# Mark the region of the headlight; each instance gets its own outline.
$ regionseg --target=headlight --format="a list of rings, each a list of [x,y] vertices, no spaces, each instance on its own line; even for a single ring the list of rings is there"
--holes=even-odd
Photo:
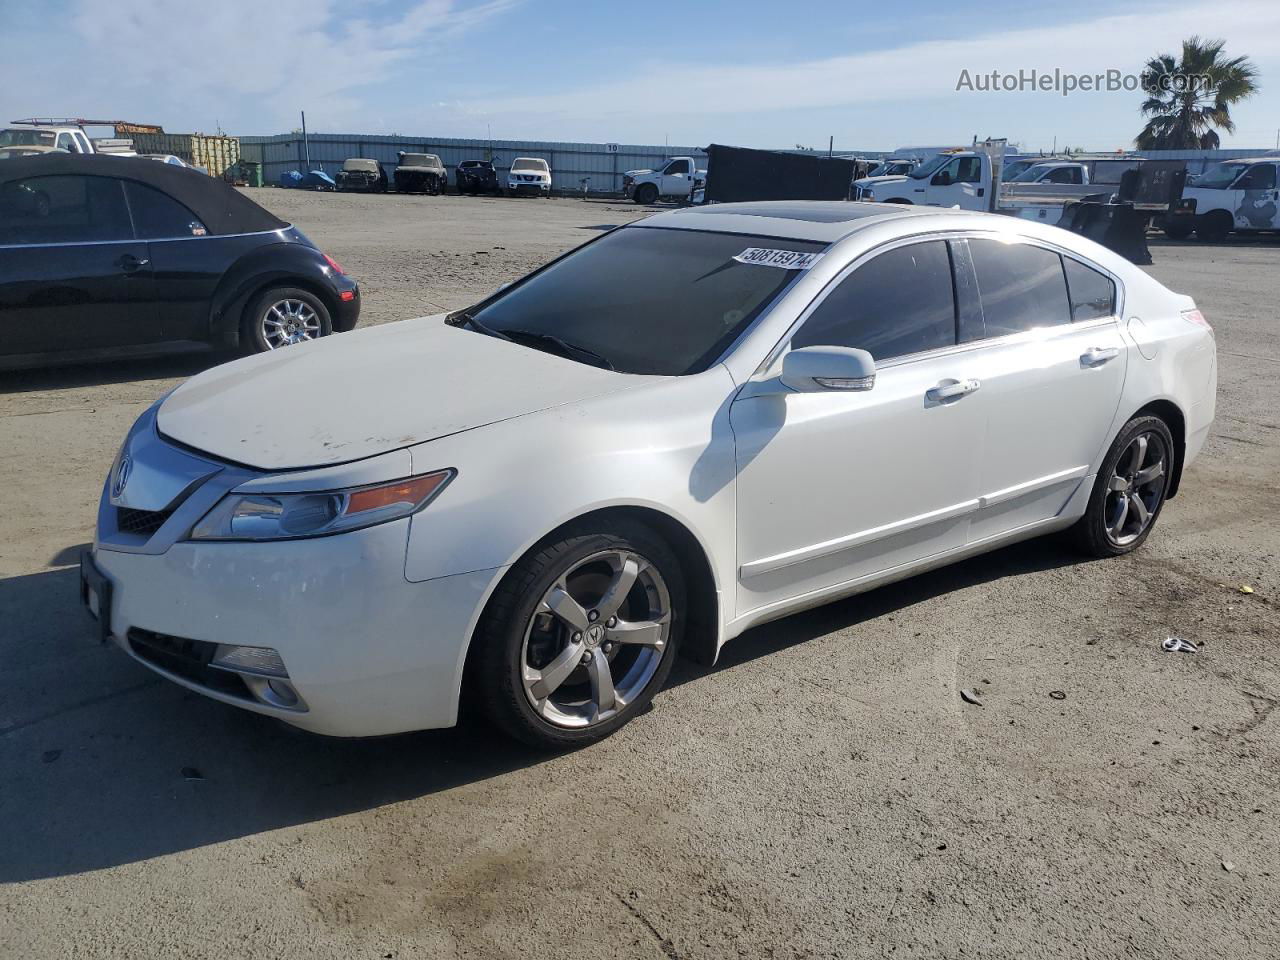
[[[258,541],[322,536],[361,528],[405,517],[425,507],[457,474],[450,469],[382,484],[315,493],[252,493],[227,495],[197,523],[190,535],[191,540],[219,540]]]

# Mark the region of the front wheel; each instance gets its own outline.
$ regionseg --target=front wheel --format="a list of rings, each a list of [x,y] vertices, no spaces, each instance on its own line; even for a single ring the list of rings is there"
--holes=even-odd
[[[1143,543],[1152,530],[1165,501],[1175,464],[1175,450],[1170,430],[1163,420],[1154,416],[1141,416],[1130,420],[1120,432],[1108,453],[1099,472],[1085,513],[1071,530],[1074,540],[1083,552],[1096,557],[1114,557],[1133,551]]]
[[[1230,214],[1224,211],[1214,211],[1201,217],[1197,222],[1196,231],[1197,236],[1201,241],[1209,243],[1216,243],[1225,241],[1233,228],[1234,222]]]
[[[659,195],[657,186],[653,184],[642,184],[636,188],[633,198],[634,202],[639,205],[650,205],[656,203]]]
[[[1172,222],[1166,221],[1163,226],[1163,232],[1170,240],[1180,241],[1188,239],[1191,235],[1194,228],[1193,224],[1186,222]]]
[[[499,586],[477,629],[471,687],[491,720],[506,733],[542,749],[563,749],[597,742],[621,727],[644,709],[669,675],[681,637],[687,600],[681,565],[665,542],[642,525],[619,519],[611,524],[575,527],[516,562]]]

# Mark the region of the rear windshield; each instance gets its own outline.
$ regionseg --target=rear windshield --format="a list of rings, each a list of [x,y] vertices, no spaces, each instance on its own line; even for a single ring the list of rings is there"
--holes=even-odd
[[[517,341],[543,349],[531,335],[550,335],[601,358],[601,363],[624,373],[679,375],[701,372],[716,360],[802,271],[734,260],[751,248],[817,254],[826,248],[823,243],[676,229],[634,227],[616,229],[468,312],[487,327],[516,335]]]
[[[11,129],[0,130],[0,147],[25,146],[44,146],[53,147],[55,140],[55,132],[43,130]]]
[[[548,168],[547,161],[539,159],[519,158],[514,160],[511,169],[514,170],[531,170],[546,171]]]

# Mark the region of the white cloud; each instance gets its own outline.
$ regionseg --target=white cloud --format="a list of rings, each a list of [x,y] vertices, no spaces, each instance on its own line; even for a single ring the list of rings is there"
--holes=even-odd
[[[384,15],[379,4],[329,0],[229,0],[176,4],[166,0],[74,0],[67,30],[23,37],[20,29],[0,44],[6,74],[39,78],[29,85],[0,84],[0,109],[11,115],[68,111],[83,116],[165,123],[170,130],[211,129],[216,121],[237,132],[274,132],[295,127],[298,108],[307,106],[309,121],[330,130],[367,124],[370,108],[360,88],[387,80],[413,58],[438,52],[442,45],[516,5],[521,0],[490,0],[464,5],[454,0],[418,0],[393,16]]]

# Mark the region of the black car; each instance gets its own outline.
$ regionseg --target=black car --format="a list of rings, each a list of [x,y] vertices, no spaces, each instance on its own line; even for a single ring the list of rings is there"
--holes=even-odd
[[[351,329],[357,322],[360,306],[359,286],[297,229],[282,221],[224,182],[185,168],[126,156],[53,154],[0,161],[0,364],[23,355],[53,355],[65,359],[111,347],[137,347],[177,341],[195,341],[259,352]]]
[[[496,194],[500,192],[497,171],[491,161],[465,160],[458,164],[455,170],[455,184],[459,193],[468,193],[472,194],[487,193]]]

